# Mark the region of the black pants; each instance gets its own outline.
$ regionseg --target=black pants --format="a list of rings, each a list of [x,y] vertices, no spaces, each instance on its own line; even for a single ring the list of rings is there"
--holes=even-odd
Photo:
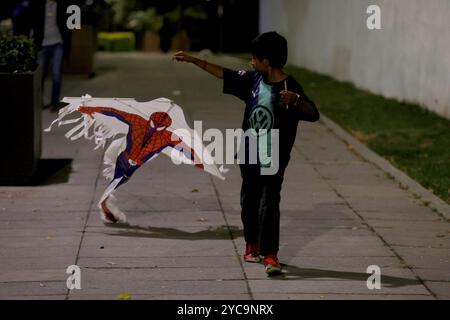
[[[279,208],[280,198],[280,194],[282,187],[284,172],[284,168],[279,170],[278,174],[269,176],[260,175],[260,171],[258,165],[241,165],[242,186],[241,191],[241,217],[243,224],[245,241],[248,243],[259,243],[260,251],[260,255],[277,255],[279,248],[280,212]]]

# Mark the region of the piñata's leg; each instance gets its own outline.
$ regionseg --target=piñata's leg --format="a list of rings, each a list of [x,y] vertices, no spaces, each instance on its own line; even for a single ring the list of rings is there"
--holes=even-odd
[[[114,192],[122,178],[119,178],[114,180],[110,183],[105,191],[102,196],[99,203],[99,207],[102,221],[108,224],[116,223],[120,221],[122,222],[126,222],[126,217],[124,213],[120,211],[120,209],[115,206],[112,202],[115,198],[112,193]]]
[[[107,206],[106,203],[109,198],[109,197],[104,200],[104,201],[100,203],[100,205],[102,212],[102,220],[107,223],[117,223],[118,221],[118,220],[110,210]]]
[[[112,193],[120,186],[128,181],[134,173],[140,166],[133,166],[129,163],[127,158],[123,152],[118,158],[116,162],[115,174],[112,182],[108,186],[101,198],[99,205],[102,220],[106,223],[126,222],[126,215],[117,207],[110,201],[115,199]]]

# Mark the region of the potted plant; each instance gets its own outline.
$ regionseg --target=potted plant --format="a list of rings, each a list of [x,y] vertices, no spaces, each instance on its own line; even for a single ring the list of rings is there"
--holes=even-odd
[[[163,25],[163,17],[157,14],[156,9],[152,8],[147,8],[149,9],[131,12],[128,21],[127,27],[138,33],[142,35],[142,50],[146,52],[160,52],[160,39],[159,32]]]
[[[0,35],[0,68],[1,106],[3,123],[0,129],[1,140],[0,145],[2,152],[0,159],[0,180],[3,184],[7,183],[24,182],[32,178],[35,173],[37,165],[41,155],[41,114],[42,110],[41,71],[37,61],[37,55],[33,40],[24,36]]]
[[[94,75],[94,58],[97,46],[97,32],[99,24],[101,24],[102,20],[103,5],[96,3],[81,5],[81,29],[71,31],[71,46],[69,55],[64,62],[63,69],[65,73],[80,74],[85,74],[90,77]]]
[[[108,27],[112,27],[116,31],[121,31],[126,24],[129,16],[131,12],[135,10],[136,7],[139,7],[136,0],[105,0],[105,1],[109,8],[107,11],[107,16],[111,15],[112,24]]]

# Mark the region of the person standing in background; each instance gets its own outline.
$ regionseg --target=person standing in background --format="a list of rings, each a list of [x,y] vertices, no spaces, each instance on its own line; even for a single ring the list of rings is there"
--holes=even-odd
[[[66,22],[69,16],[67,12],[67,7],[72,4],[79,4],[75,1],[68,2],[64,0],[35,0],[30,2],[31,16],[31,33],[35,41],[36,47],[38,51],[38,61],[42,68],[42,86],[44,89],[44,83],[47,76],[49,66],[51,63],[52,83],[51,104],[44,107],[50,107],[52,111],[57,111],[61,105],[60,101],[60,97],[62,82],[62,69],[63,59],[68,57],[70,52],[71,38],[71,30],[67,29]]]

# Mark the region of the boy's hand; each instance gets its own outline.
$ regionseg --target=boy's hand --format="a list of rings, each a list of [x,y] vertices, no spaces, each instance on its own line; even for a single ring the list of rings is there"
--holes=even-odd
[[[179,51],[172,56],[172,60],[174,61],[178,61],[194,63],[194,62],[198,59],[182,51]]]
[[[284,90],[280,91],[281,97],[283,103],[289,105],[295,105],[300,99],[301,98],[299,94],[290,91]]]

